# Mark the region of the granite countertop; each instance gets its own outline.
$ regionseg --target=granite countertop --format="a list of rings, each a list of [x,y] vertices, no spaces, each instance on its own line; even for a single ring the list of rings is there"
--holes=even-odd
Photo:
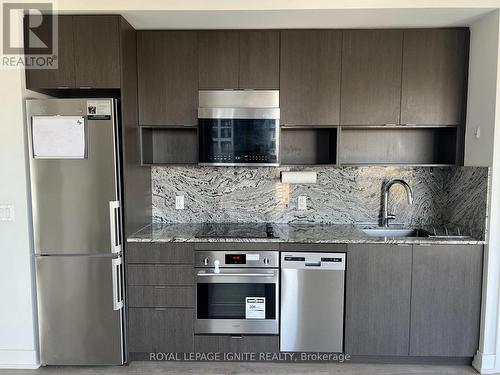
[[[410,244],[466,244],[473,245],[482,244],[486,242],[469,237],[465,238],[399,237],[370,237],[361,230],[359,226],[351,224],[273,224],[275,234],[280,238],[260,238],[208,237],[200,238],[196,237],[202,228],[203,223],[190,223],[160,224],[154,223],[145,227],[127,238],[127,242],[268,242],[291,243],[377,243]]]

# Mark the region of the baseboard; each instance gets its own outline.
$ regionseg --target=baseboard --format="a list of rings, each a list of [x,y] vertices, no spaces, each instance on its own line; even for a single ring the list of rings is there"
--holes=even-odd
[[[20,351],[18,350],[0,350],[0,369],[35,369],[41,366],[40,365],[38,359],[37,352],[33,350]]]
[[[495,364],[496,360],[496,356],[493,354],[485,354],[479,351],[475,354],[472,364],[473,368],[477,370],[480,374],[492,374],[496,373]]]

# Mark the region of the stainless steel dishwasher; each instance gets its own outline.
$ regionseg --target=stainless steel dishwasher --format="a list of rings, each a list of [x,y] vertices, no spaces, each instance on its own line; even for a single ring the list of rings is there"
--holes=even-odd
[[[282,252],[281,257],[281,297],[280,350],[291,352],[343,352],[344,312],[345,261],[347,256],[343,253]]]

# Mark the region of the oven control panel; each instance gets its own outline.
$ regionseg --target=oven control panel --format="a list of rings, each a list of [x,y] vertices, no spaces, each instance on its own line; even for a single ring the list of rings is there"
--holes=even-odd
[[[195,251],[195,267],[214,268],[217,263],[220,268],[268,268],[279,268],[279,251],[243,251],[239,250],[237,251]]]

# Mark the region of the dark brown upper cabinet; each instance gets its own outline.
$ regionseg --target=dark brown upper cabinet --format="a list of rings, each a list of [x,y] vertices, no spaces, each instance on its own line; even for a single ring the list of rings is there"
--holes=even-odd
[[[61,88],[68,88],[75,87],[75,69],[74,52],[73,29],[73,16],[58,16],[58,69],[26,69],[26,84],[27,88],[38,88],[42,89]],[[25,40],[28,40],[27,29],[27,20],[29,16],[26,15],[24,25]],[[25,54],[37,52],[32,50],[27,46],[25,46]],[[43,22],[41,27],[51,24]],[[47,33],[51,30],[39,30]]]
[[[119,37],[120,25],[118,16],[110,16],[99,15],[95,16],[74,16],[75,64],[75,75],[76,87],[107,88],[120,88],[120,41]]]
[[[289,30],[281,32],[280,93],[281,125],[310,125],[314,126],[339,125],[340,99],[341,52],[342,36],[342,31],[324,30]]]
[[[280,38],[279,31],[236,31],[198,31],[199,89],[279,89],[279,50]]]
[[[193,31],[144,31],[138,33],[138,52],[137,56],[138,68],[139,124],[144,125],[160,125],[183,126],[197,125],[198,89],[198,74],[197,33]]]
[[[429,125],[458,125],[464,122],[468,59],[468,29],[419,29],[417,30],[405,30],[404,35],[402,85],[401,114],[401,124]]]
[[[239,82],[239,31],[202,31],[198,33],[198,51],[199,73],[199,89],[237,89]]]
[[[370,125],[399,124],[400,117],[401,81],[403,34],[403,30],[353,30],[343,32],[341,94],[341,125]]]
[[[279,89],[279,71],[280,35],[279,31],[240,31],[239,70],[239,89]]]
[[[116,15],[108,16],[99,15],[93,16],[58,16],[58,38],[59,42],[58,51],[58,69],[46,69],[40,70],[26,69],[26,84],[28,89],[41,90],[64,88],[103,88],[107,89],[120,88],[121,63],[120,56],[120,34],[121,30],[120,17]]]

